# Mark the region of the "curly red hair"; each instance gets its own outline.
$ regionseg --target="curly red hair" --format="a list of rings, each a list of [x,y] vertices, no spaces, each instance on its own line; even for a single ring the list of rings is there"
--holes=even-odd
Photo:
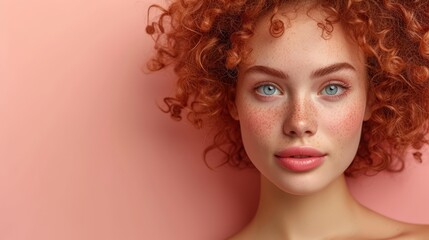
[[[334,30],[332,23],[340,22],[363,50],[367,59],[369,87],[372,97],[372,117],[363,124],[363,133],[356,157],[345,173],[351,175],[358,172],[375,173],[383,170],[398,171],[404,167],[403,156],[408,148],[419,149],[428,142],[426,135],[429,129],[429,0],[400,1],[324,0],[315,3],[329,14],[324,23],[318,24],[323,30],[325,38]],[[281,5],[300,1],[270,0],[175,0],[167,9],[153,4],[148,10],[156,8],[162,12],[155,22],[149,23],[145,31],[155,39],[156,54],[148,63],[148,68],[153,71],[159,70],[170,64],[174,64],[174,70],[178,77],[175,97],[168,97],[164,99],[172,118],[180,121],[184,109],[188,118],[196,127],[202,127],[203,122],[213,125],[216,130],[213,143],[205,151],[205,159],[210,150],[219,149],[226,155],[225,162],[237,166],[247,166],[252,165],[246,154],[240,136],[239,123],[231,117],[228,107],[234,100],[234,94],[238,65],[247,60],[251,50],[246,47],[247,41],[252,37],[255,23],[260,16],[272,10],[270,33],[274,38],[283,35],[284,24],[281,20],[275,19],[275,15]],[[421,153],[414,153],[416,157],[420,158]]]

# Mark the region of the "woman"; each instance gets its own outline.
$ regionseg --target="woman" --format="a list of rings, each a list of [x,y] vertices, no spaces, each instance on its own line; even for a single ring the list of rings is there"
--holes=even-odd
[[[163,12],[158,21],[148,25],[147,32],[155,38],[157,54],[149,64],[150,70],[158,70],[173,62],[178,77],[176,97],[165,99],[172,117],[179,120],[185,108],[189,120],[200,128],[205,121],[219,129],[213,144],[205,152],[218,148],[226,154],[226,162],[238,167],[252,165],[261,172],[261,190],[259,207],[255,216],[249,224],[230,239],[429,239],[429,227],[399,222],[380,215],[362,206],[352,198],[345,184],[345,175],[372,174],[385,170],[398,171],[403,168],[402,158],[408,148],[420,149],[428,140],[424,137],[428,131],[429,103],[429,1],[320,1],[241,0],[193,1],[182,0],[173,3]]]

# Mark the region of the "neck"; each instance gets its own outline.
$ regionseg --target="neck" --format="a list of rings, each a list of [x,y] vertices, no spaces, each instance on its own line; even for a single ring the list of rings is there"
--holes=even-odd
[[[274,185],[268,180],[262,176],[261,179],[261,196],[258,210],[254,219],[251,224],[259,226],[259,229],[267,234],[274,234],[272,239],[280,238],[287,239],[322,239],[324,236],[329,237],[333,235],[345,235],[356,231],[354,227],[360,205],[356,202],[350,194],[347,187],[344,176],[342,176],[321,191],[307,195],[301,196],[285,193]],[[331,232],[334,228],[335,232]]]

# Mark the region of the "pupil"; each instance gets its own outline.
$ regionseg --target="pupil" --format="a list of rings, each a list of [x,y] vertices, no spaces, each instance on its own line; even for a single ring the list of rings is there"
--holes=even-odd
[[[264,87],[264,93],[268,95],[269,95],[273,94],[275,90],[273,86],[268,86],[270,85]]]
[[[331,94],[336,94],[338,90],[337,86],[331,85],[327,87],[327,93],[333,95]]]

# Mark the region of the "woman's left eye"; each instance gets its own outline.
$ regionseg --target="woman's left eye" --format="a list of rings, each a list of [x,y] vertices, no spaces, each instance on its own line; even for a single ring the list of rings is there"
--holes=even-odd
[[[322,95],[329,95],[331,96],[340,95],[344,92],[346,88],[345,87],[338,84],[330,84],[325,87],[324,87],[322,91]]]

